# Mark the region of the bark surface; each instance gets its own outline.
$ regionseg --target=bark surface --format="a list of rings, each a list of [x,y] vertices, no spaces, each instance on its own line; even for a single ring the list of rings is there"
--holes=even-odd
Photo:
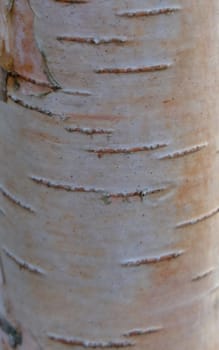
[[[0,97],[0,222],[1,255],[0,350],[23,350],[108,349],[159,350],[218,350],[219,284],[219,187],[218,183],[219,163],[219,70],[219,1],[212,0],[208,6],[205,0],[109,0],[0,0]]]

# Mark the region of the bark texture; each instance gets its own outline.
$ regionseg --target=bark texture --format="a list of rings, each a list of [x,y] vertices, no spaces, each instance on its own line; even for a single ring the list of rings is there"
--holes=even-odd
[[[215,350],[219,348],[218,328],[219,306],[219,187],[218,183],[219,163],[219,70],[219,1],[212,0],[208,6],[205,0],[109,0],[0,0],[0,64],[2,68],[1,81],[0,125],[0,217],[1,261],[0,346],[2,350],[17,349],[21,350],[108,349],[125,348],[156,350]]]

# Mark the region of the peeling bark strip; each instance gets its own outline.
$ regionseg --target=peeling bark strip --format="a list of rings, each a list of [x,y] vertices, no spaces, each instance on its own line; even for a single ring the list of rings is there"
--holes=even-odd
[[[48,337],[52,340],[63,344],[74,346],[80,346],[84,348],[94,348],[92,349],[99,348],[124,348],[129,347],[134,345],[134,343],[133,342],[121,341],[107,341],[109,342],[99,341],[95,342],[95,341],[84,340],[79,338],[73,337],[69,337],[52,333],[48,333]]]
[[[59,41],[78,43],[85,44],[97,45],[106,44],[122,44],[127,42],[129,40],[125,37],[119,37],[121,36],[115,37],[83,37],[77,36],[73,37],[69,36],[58,36],[57,39]]]
[[[219,213],[219,208],[217,208],[212,211],[208,213],[202,215],[202,216],[192,219],[191,219],[187,221],[185,221],[176,225],[176,228],[181,228],[196,224],[198,224],[198,223],[208,219]]]
[[[109,192],[105,189],[86,186],[79,186],[71,184],[64,182],[60,182],[45,178],[31,175],[30,179],[36,183],[39,184],[52,188],[73,192],[95,193],[103,195],[102,200],[106,199],[106,200],[111,198],[126,199],[137,196],[141,198],[146,197],[144,196],[150,195],[168,190],[168,188],[167,187],[139,189],[139,190],[127,192]]]
[[[48,61],[46,55],[43,50],[39,47],[39,43],[38,45],[38,47],[40,54],[41,52],[42,59],[44,66],[44,72],[46,75],[49,81],[52,85],[54,88],[55,89],[60,89],[61,87],[59,83],[57,82],[55,78],[51,72],[49,68]]]
[[[36,85],[52,88],[56,88],[58,85],[48,68],[47,61],[45,55],[40,48],[35,36],[34,24],[35,14],[29,0],[21,0],[17,1],[11,0],[5,1],[9,6],[1,6],[1,12],[3,9],[4,23],[4,29],[0,31],[2,32],[4,45],[1,47],[0,62],[1,66],[12,76],[19,78]],[[31,87],[29,87],[29,88],[31,92]]]
[[[101,148],[91,149],[87,149],[87,152],[95,153],[100,157],[104,155],[111,154],[127,154],[140,152],[147,151],[151,151],[166,147],[169,145],[166,143],[156,143],[158,144],[139,145],[122,147],[108,148]]]
[[[7,190],[2,187],[2,185],[0,185],[0,192],[9,200],[13,203],[26,210],[32,213],[35,213],[35,211],[30,205],[25,203],[13,195]]]
[[[74,126],[76,127],[65,127],[65,130],[71,133],[75,133],[75,132],[84,134],[88,135],[103,134],[111,135],[113,133],[113,129],[108,129],[96,128],[80,127]]]
[[[138,10],[122,11],[117,13],[118,16],[127,17],[145,17],[150,16],[163,15],[161,14],[167,15],[172,14],[182,9],[179,7],[164,7],[164,8],[146,9]]]
[[[209,269],[209,270],[199,274],[193,278],[192,277],[192,281],[193,281],[195,282],[200,280],[206,277],[207,277],[212,274],[215,270],[216,269],[213,268]]]
[[[166,70],[171,67],[171,64],[169,63],[165,63],[163,64],[153,65],[149,66],[131,67],[112,68],[101,68],[96,70],[95,72],[99,74],[127,74],[134,73],[132,74],[139,73],[148,73],[153,72]]]
[[[137,267],[143,265],[160,263],[161,262],[169,261],[173,259],[175,259],[179,257],[186,252],[183,250],[178,250],[180,251],[176,251],[170,252],[159,256],[140,258],[132,259],[122,262],[121,265],[125,267]]]
[[[16,348],[17,346],[22,344],[22,336],[21,332],[17,329],[2,315],[0,315],[0,327],[4,333],[5,333],[8,335],[9,343],[12,348]]]
[[[159,332],[163,330],[163,327],[148,327],[150,328],[142,329],[135,329],[131,330],[126,333],[124,333],[124,336],[129,337],[145,335],[147,335]]]
[[[46,271],[41,268],[37,266],[33,265],[17,256],[14,253],[10,252],[8,248],[4,247],[2,249],[6,255],[8,257],[12,260],[22,269],[28,270],[30,272],[41,275],[46,275]]]
[[[162,155],[157,159],[173,159],[178,158],[195,153],[199,151],[208,146],[208,143],[206,142],[201,144],[192,146],[188,148],[187,148],[177,151],[163,155]]]

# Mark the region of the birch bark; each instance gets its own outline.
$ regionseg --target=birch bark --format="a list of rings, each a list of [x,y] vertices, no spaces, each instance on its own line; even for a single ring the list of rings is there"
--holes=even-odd
[[[208,6],[204,0],[123,0],[55,0],[0,0],[1,99],[0,106],[0,186],[1,288],[0,321],[2,350],[17,348],[21,350],[104,349],[126,348],[156,350],[161,349],[176,350],[216,350],[219,346],[218,330],[219,286],[219,188],[218,184],[219,162],[219,102],[219,1],[212,0]]]

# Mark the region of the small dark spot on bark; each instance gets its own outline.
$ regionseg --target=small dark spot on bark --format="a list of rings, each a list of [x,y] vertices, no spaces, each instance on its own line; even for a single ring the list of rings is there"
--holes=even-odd
[[[104,203],[104,204],[108,205],[112,203],[110,199],[110,196],[107,194],[106,194],[102,196],[101,199]]]

